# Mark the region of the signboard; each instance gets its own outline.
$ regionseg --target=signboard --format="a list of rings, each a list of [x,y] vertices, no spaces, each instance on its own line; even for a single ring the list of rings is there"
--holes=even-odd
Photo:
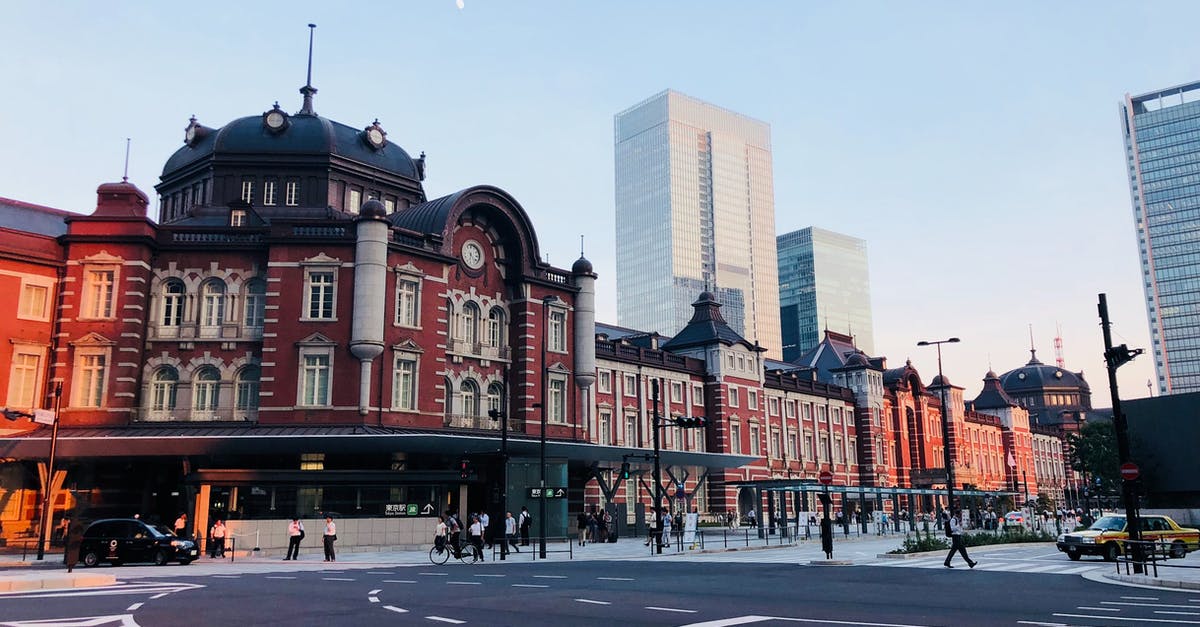
[[[409,516],[413,517],[424,516],[431,516],[436,515],[433,504],[427,503],[423,506],[418,503],[412,503],[402,504],[390,503],[385,505],[385,516]]]
[[[932,468],[923,470],[911,470],[911,480],[914,486],[921,486],[937,484],[945,484],[947,480],[947,475],[944,468]]]
[[[567,497],[567,491],[565,487],[548,487],[544,489],[539,487],[527,488],[527,497],[531,499],[562,499]]]
[[[33,413],[33,422],[46,425],[53,425],[56,417],[54,411],[43,409],[35,409]]]
[[[681,483],[676,485],[676,498],[684,498],[686,495],[684,485]]]
[[[827,486],[833,483],[833,473],[827,470],[822,470],[820,473],[818,478],[820,483]]]
[[[698,525],[698,513],[693,512],[685,515],[683,539],[683,544],[691,545],[695,543],[695,538]]]
[[[1137,465],[1128,461],[1120,466],[1120,473],[1123,479],[1127,481],[1131,481],[1135,480],[1139,477],[1140,471]]]

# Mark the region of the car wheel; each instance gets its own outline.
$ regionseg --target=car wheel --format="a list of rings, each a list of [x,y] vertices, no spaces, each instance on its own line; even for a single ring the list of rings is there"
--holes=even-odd
[[[1082,555],[1078,552],[1068,552],[1067,554],[1070,560],[1073,561],[1079,561]]]
[[[1105,546],[1104,553],[1104,561],[1115,562],[1120,554],[1120,549],[1116,542],[1110,542]]]
[[[98,565],[100,561],[99,557],[97,553],[93,551],[89,551],[84,554],[82,561],[86,567],[94,567]]]
[[[1170,551],[1170,557],[1176,559],[1181,559],[1185,557],[1187,552],[1185,544],[1180,541],[1175,541],[1172,545]]]
[[[181,559],[179,563],[184,566],[189,565],[193,561],[195,560],[189,559]]]
[[[165,550],[160,549],[154,553],[154,564],[161,566],[167,564],[169,560],[167,554]]]

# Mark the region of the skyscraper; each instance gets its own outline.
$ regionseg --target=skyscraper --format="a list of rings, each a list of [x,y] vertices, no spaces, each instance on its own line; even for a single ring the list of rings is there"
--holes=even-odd
[[[854,336],[856,347],[873,356],[873,332],[866,244],[865,240],[814,227],[810,227],[778,236],[776,240],[777,247],[780,309],[784,361],[791,361],[820,343],[824,329],[828,329]]]
[[[1200,304],[1200,128],[1200,81],[1138,96],[1126,96],[1121,109],[1129,179],[1158,387],[1160,394],[1200,391],[1200,327],[1196,313]]]
[[[668,89],[615,115],[615,174],[617,294],[618,322],[623,326],[673,334],[686,325],[693,314],[692,303],[706,290],[715,295],[730,326],[748,340],[759,342],[773,358],[781,357],[777,270],[774,244],[774,202],[769,125]]]

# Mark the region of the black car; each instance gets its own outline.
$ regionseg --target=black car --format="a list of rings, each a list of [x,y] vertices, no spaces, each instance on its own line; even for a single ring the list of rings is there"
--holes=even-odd
[[[168,529],[160,525],[150,525],[139,519],[107,519],[95,521],[85,530],[80,548],[80,554],[83,564],[90,567],[106,561],[116,565],[127,562],[152,562],[162,566],[174,560],[185,566],[198,558],[198,548],[194,542],[178,538]]]

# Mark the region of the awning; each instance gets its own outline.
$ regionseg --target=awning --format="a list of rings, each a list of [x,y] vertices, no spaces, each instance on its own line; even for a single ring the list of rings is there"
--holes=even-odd
[[[117,457],[154,457],[320,453],[381,453],[400,452],[458,456],[500,452],[500,432],[486,431],[439,431],[367,426],[307,426],[215,425],[157,425],[93,428],[60,428],[57,440],[56,459],[75,459]],[[546,457],[585,462],[610,462],[618,464],[631,456],[641,463],[653,452],[648,449],[599,445],[583,442],[547,439]],[[34,459],[48,457],[51,429],[42,427],[25,433],[0,436],[0,458]],[[758,457],[703,452],[662,450],[659,457],[662,464],[725,469],[736,468],[755,461]],[[510,434],[508,439],[509,457],[539,457],[539,441],[536,437]]]

